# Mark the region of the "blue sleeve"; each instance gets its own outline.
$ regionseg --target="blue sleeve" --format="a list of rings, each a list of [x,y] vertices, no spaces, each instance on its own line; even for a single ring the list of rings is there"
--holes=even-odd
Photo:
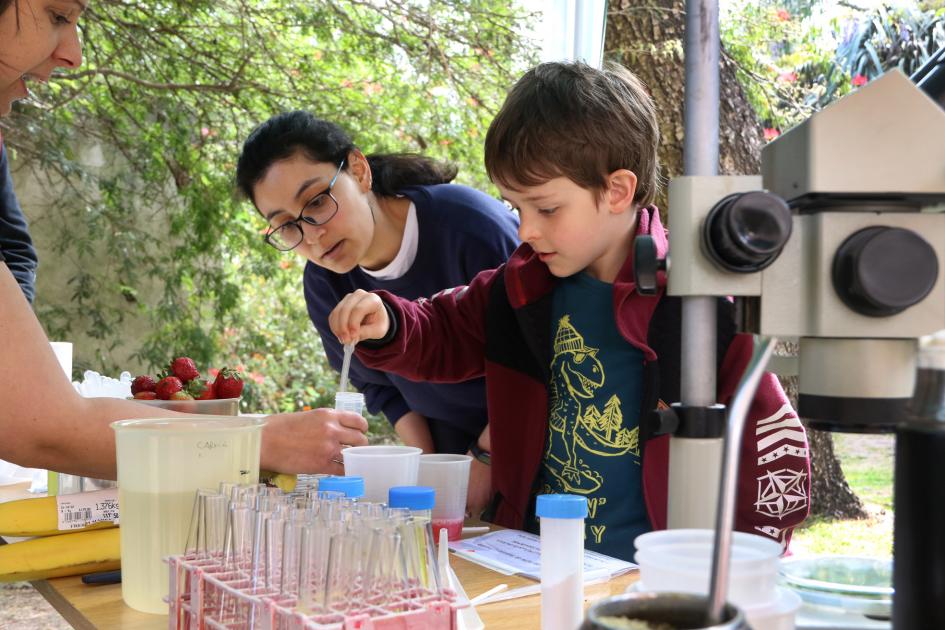
[[[14,192],[5,147],[0,144],[0,248],[7,265],[29,302],[32,303],[35,295],[35,278],[38,259],[28,229],[26,221]]]
[[[365,396],[365,404],[371,414],[383,413],[392,425],[411,410],[395,385],[394,386],[384,372],[365,367],[356,357],[352,357],[349,373],[349,382]],[[329,363],[335,371],[340,372],[343,359],[343,347],[328,327],[328,312],[323,305],[325,301],[317,299],[315,289],[306,277],[304,291],[309,316],[320,336]]]

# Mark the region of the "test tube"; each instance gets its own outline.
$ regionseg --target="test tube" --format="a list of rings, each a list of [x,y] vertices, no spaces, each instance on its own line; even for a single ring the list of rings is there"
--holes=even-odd
[[[391,508],[408,508],[413,519],[423,522],[430,522],[432,518],[432,512],[435,502],[435,489],[427,486],[392,486],[388,492],[388,502]]]
[[[330,540],[327,582],[324,601],[324,608],[342,612],[348,611],[355,604],[354,597],[360,573],[359,539],[349,528],[344,531],[333,535]]]
[[[308,614],[318,610],[324,612],[320,607],[324,604],[325,598],[331,531],[322,523],[309,522],[304,524],[300,533],[300,551],[299,582],[300,600],[302,611]]]
[[[319,480],[318,490],[321,492],[329,491],[340,492],[350,498],[359,498],[364,496],[365,486],[363,477],[359,476],[335,476],[331,475],[323,477]]]
[[[283,546],[283,538],[286,522],[285,515],[279,514],[265,520],[264,525],[265,553],[263,557],[263,583],[268,589],[280,591],[281,565]]]
[[[565,494],[545,494],[537,496],[536,511],[540,524],[541,625],[542,630],[573,630],[581,625],[583,618],[583,558],[584,520],[587,514],[587,497]]]
[[[212,490],[201,489],[196,492],[190,527],[184,553],[195,557],[206,558],[223,550],[226,515],[226,497]]]
[[[299,572],[301,564],[301,532],[307,521],[304,517],[304,512],[293,515],[299,518],[291,518],[285,522],[282,546],[282,555],[280,585],[280,592],[284,595],[299,595]]]

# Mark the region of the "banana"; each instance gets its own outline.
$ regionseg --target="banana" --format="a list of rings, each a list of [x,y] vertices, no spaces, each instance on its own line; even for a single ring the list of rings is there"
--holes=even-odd
[[[295,488],[297,484],[297,475],[293,474],[278,473],[262,470],[260,473],[260,480],[268,485],[277,487],[285,493],[291,493]]]
[[[53,578],[116,569],[120,567],[120,540],[118,527],[109,529],[85,531],[32,539],[0,546],[0,582],[9,582]]]
[[[111,528],[116,526],[110,521],[99,522],[81,528],[65,530],[58,529],[58,518],[57,497],[50,497],[32,498],[0,503],[0,536],[23,537],[46,536],[95,529]],[[103,498],[116,498],[117,494],[114,490],[96,491]],[[92,495],[92,492],[66,496],[73,500],[79,497]]]

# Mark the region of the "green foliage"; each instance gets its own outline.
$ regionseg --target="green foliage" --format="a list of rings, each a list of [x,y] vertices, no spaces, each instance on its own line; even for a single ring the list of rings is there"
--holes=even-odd
[[[739,69],[739,77],[755,109],[765,124],[767,138],[772,138],[858,86],[892,68],[898,67],[910,75],[933,53],[945,44],[945,9],[939,6],[893,8],[881,5],[867,12],[850,4],[793,0],[755,0],[731,5],[721,19],[723,46]]]
[[[374,3],[356,0],[172,1],[97,0],[81,22],[85,61],[80,70],[59,76],[32,101],[18,106],[4,139],[30,164],[38,167],[65,190],[54,208],[55,248],[74,262],[71,302],[40,309],[39,316],[52,335],[68,339],[75,319],[91,318],[89,334],[101,342],[102,354],[87,366],[109,374],[123,367],[108,363],[108,350],[119,340],[124,319],[133,314],[150,317],[151,331],[140,343],[138,357],[153,368],[163,366],[171,355],[188,354],[201,366],[243,365],[248,376],[247,407],[292,411],[324,404],[335,380],[303,306],[300,259],[267,248],[260,237],[265,223],[233,193],[233,170],[241,144],[253,126],[279,111],[303,107],[346,128],[365,152],[384,150],[418,151],[458,163],[462,182],[488,189],[482,164],[482,136],[510,84],[532,60],[519,31],[527,17],[500,0],[396,0]],[[103,161],[88,160],[89,146],[103,152]]]
[[[891,68],[898,68],[910,76],[935,52],[945,44],[945,10],[920,10],[916,8],[899,8],[894,10],[880,5],[873,14],[857,21],[837,50],[837,64],[850,76],[863,76],[869,79],[879,76]]]

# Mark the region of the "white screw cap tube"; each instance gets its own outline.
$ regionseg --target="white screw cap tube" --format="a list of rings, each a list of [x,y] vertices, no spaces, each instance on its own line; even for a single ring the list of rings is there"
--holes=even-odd
[[[536,513],[540,522],[541,625],[542,630],[575,630],[581,625],[583,618],[583,580],[584,520],[587,515],[587,499],[582,496],[563,494],[546,494],[537,496]]]

